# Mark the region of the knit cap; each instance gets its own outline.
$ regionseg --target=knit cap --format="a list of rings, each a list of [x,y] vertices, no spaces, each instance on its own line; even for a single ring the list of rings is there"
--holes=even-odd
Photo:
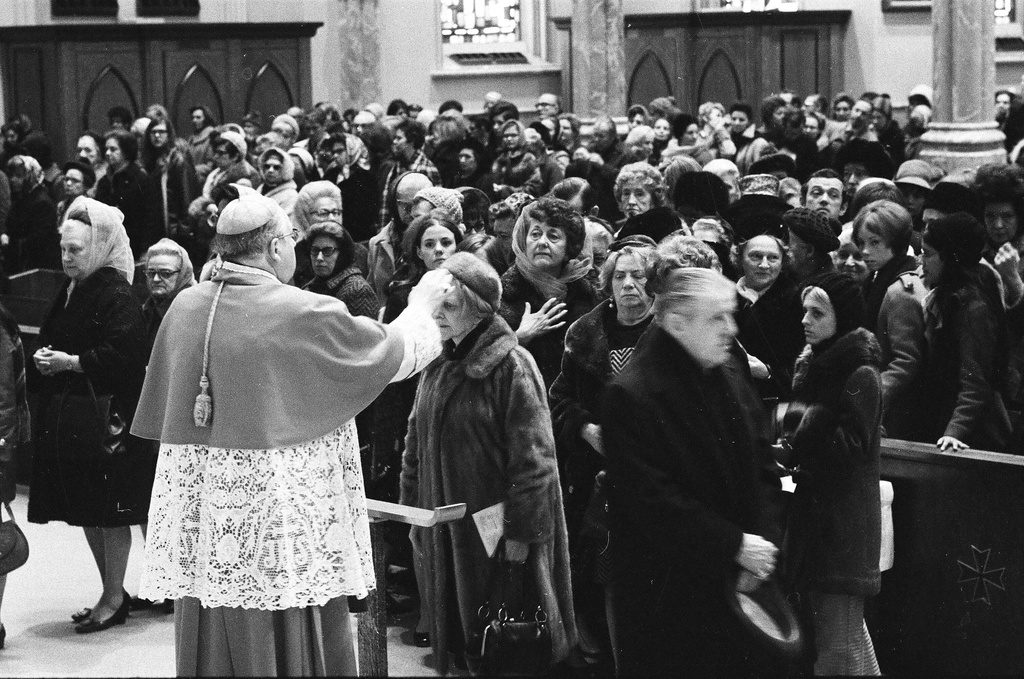
[[[804,288],[817,287],[824,291],[828,296],[836,315],[836,338],[864,325],[866,308],[862,290],[862,284],[849,274],[834,272],[827,272],[816,275],[807,281]]]
[[[448,220],[457,225],[462,223],[463,219],[462,203],[462,195],[459,191],[438,186],[430,186],[422,189],[415,194],[414,201],[425,200],[435,208],[441,210],[446,213]]]
[[[791,178],[796,172],[796,167],[795,160],[790,156],[785,153],[780,152],[763,156],[749,166],[749,174],[753,175],[762,174],[771,174],[775,172],[782,172]]]
[[[782,223],[795,235],[812,246],[820,253],[826,253],[831,252],[839,248],[840,243],[833,229],[830,218],[818,211],[802,207],[792,209],[782,214]]]
[[[500,278],[492,266],[479,257],[466,252],[456,252],[442,263],[439,268],[447,269],[455,278],[485,301],[496,314],[500,304],[502,289]]]

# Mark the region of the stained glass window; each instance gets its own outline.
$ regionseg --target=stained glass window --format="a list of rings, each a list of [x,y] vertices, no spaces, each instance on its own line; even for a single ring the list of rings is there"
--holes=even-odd
[[[441,0],[441,17],[442,41],[447,44],[459,44],[470,43],[485,44],[521,41],[521,0]]]

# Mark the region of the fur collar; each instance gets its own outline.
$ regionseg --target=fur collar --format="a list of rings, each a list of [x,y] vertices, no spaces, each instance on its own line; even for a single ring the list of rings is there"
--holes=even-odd
[[[490,375],[518,344],[515,334],[500,315],[495,314],[492,318],[490,323],[476,341],[467,356],[458,362],[467,377],[474,379],[483,379]]]
[[[877,340],[873,334],[864,328],[856,328],[836,340],[830,347],[815,355],[808,344],[797,359],[793,381],[793,388],[797,395],[829,384],[834,389],[838,389],[848,376],[858,368],[867,365],[881,368],[881,351]]]

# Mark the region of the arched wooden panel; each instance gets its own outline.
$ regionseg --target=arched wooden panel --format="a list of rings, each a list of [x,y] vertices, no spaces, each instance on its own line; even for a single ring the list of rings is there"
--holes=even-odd
[[[732,61],[724,51],[720,49],[714,52],[705,64],[698,82],[698,104],[710,101],[720,102],[727,107],[733,102],[742,100],[742,87],[738,73]]]
[[[200,64],[194,63],[186,71],[184,76],[176,86],[170,114],[179,136],[187,137],[192,134],[190,111],[193,107],[201,105],[206,107],[210,110],[219,125],[225,122],[224,109],[219,89],[207,70]]]
[[[629,82],[627,101],[628,105],[637,104],[646,105],[655,98],[672,95],[672,81],[661,59],[654,51],[648,50],[638,61],[631,74]]]
[[[265,130],[269,130],[274,117],[285,112],[297,102],[291,87],[278,66],[269,60],[264,62],[256,72],[250,84],[246,99],[245,111],[259,111],[263,116]]]
[[[110,128],[107,113],[113,106],[122,106],[128,109],[134,117],[138,115],[138,100],[125,76],[114,66],[108,63],[99,72],[86,89],[82,111],[82,129],[90,129],[102,132]]]

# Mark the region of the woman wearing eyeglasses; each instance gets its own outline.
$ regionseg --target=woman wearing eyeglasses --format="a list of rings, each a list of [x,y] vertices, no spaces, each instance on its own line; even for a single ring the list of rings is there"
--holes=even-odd
[[[178,293],[196,283],[193,266],[185,249],[179,244],[168,238],[163,238],[148,249],[142,261],[144,274],[149,295],[142,307],[146,327],[147,353],[152,347],[164,315]]]
[[[307,183],[299,190],[291,217],[293,224],[299,233],[296,249],[296,269],[293,282],[296,286],[303,287],[314,279],[310,256],[309,232],[313,224],[334,220],[339,225],[343,224],[342,198],[340,188],[332,182],[321,180]]]
[[[142,165],[147,174],[145,189],[146,202],[149,207],[148,219],[152,232],[173,239],[196,250],[192,224],[188,218],[188,206],[201,192],[199,180],[185,141],[177,138],[169,120],[159,117],[150,117],[142,142],[141,155]],[[197,251],[197,259],[201,263],[203,255]]]

